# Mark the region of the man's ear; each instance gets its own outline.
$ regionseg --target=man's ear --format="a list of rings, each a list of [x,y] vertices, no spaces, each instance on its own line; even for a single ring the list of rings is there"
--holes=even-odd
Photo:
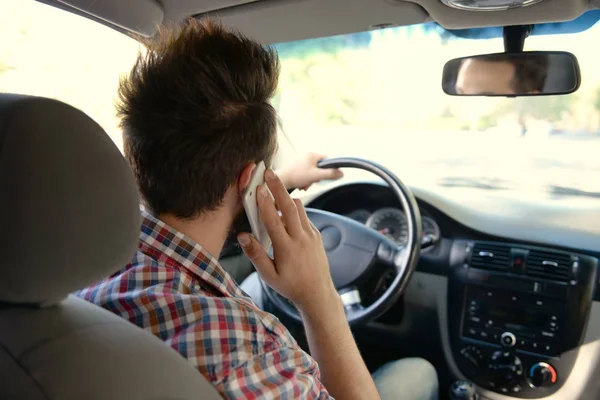
[[[242,170],[239,176],[237,181],[238,193],[241,196],[249,184],[253,173],[256,167],[256,163],[248,163]]]

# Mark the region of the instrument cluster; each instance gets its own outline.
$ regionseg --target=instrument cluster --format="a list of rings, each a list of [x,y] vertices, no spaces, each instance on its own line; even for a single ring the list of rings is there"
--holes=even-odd
[[[401,209],[393,207],[384,207],[372,212],[362,208],[354,210],[346,215],[348,217],[368,226],[373,229],[378,231],[389,238],[397,244],[402,245],[406,244],[408,236],[408,227],[406,217],[404,213]],[[430,247],[439,241],[440,237],[440,229],[435,220],[427,216],[422,216],[422,248]]]

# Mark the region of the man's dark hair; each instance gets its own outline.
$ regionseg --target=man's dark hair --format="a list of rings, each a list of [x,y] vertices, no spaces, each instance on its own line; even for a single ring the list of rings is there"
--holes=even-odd
[[[275,51],[213,21],[190,19],[179,26],[171,28],[161,28],[155,37],[144,41],[148,51],[141,52],[130,74],[122,80],[119,87],[117,108],[123,132],[125,154],[132,167],[145,203],[156,214],[171,213],[180,218],[194,218],[219,206],[227,190],[235,181],[244,166],[251,162],[270,161],[276,146],[276,112],[269,102],[277,89],[280,64]]]
[[[548,72],[548,56],[541,54],[537,55],[527,55],[520,59],[510,61],[515,66],[515,75],[511,83],[511,85],[516,93],[522,93],[543,92]]]

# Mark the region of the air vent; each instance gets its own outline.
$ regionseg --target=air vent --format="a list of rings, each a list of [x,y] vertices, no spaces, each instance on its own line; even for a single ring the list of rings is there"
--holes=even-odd
[[[539,250],[530,250],[527,262],[526,275],[538,278],[542,278],[566,282],[570,281],[570,274],[572,269],[573,261],[569,254]]]
[[[476,242],[473,248],[471,259],[470,266],[476,268],[501,271],[506,271],[509,269],[510,261],[510,247],[506,245],[486,242]]]

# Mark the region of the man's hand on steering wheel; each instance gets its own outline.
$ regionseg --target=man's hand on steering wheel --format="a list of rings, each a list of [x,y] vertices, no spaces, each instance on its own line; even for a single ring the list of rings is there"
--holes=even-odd
[[[284,167],[276,172],[287,189],[300,189],[307,190],[311,185],[324,180],[337,180],[344,176],[343,172],[339,169],[334,168],[330,169],[323,169],[318,167],[318,163],[327,157],[321,154],[312,152],[304,155],[297,159],[294,163]]]

